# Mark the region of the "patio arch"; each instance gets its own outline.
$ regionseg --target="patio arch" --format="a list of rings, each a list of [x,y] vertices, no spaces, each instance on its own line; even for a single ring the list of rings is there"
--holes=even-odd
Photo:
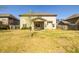
[[[46,20],[42,18],[36,18],[32,19],[32,20],[34,27],[35,30],[40,30],[44,29],[45,23]]]

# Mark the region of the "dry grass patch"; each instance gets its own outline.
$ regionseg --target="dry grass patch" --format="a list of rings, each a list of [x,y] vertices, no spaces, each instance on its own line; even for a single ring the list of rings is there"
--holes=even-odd
[[[79,31],[69,31],[55,30],[51,30],[37,31],[32,32],[34,33],[32,37],[30,36],[31,34],[29,33],[32,33],[28,30],[8,30],[4,31],[0,31],[0,52],[79,52]]]

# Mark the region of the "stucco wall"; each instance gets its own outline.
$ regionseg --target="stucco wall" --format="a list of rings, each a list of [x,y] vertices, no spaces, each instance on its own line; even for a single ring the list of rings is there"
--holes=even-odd
[[[27,24],[27,27],[31,26],[30,25],[30,21],[29,17],[20,17],[20,28],[24,27],[23,26],[23,24]]]
[[[46,29],[56,29],[56,17],[52,16],[53,17],[49,16],[47,17],[42,17],[42,18],[47,20]],[[49,21],[52,21],[52,24],[48,24]],[[53,26],[54,24],[54,28]]]
[[[8,25],[8,18],[0,18],[0,21],[3,23],[1,24]]]

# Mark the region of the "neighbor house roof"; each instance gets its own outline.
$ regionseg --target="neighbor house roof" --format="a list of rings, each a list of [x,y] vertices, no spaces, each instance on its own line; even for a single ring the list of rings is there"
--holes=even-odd
[[[11,14],[0,14],[0,17],[3,18],[5,17],[17,19],[18,20],[16,17]]]
[[[74,14],[70,16],[66,19],[70,19],[79,17],[79,14]]]
[[[62,25],[62,24],[67,25],[71,23],[67,21],[60,21],[59,24]]]
[[[22,14],[18,16],[58,16],[56,14],[44,13],[28,13],[26,14]]]

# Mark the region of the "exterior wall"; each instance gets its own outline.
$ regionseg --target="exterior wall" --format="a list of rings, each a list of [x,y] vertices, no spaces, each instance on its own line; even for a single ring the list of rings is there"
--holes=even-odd
[[[39,18],[45,19],[46,21],[44,23],[44,29],[56,29],[56,17],[54,16],[40,16]],[[37,18],[38,18],[38,16],[34,16],[30,18],[28,16],[21,16],[20,19],[20,30],[23,26],[23,24],[27,24],[27,27],[29,27],[31,23],[32,29],[34,28],[34,23],[31,21],[29,20],[32,19],[30,20]],[[50,21],[53,23],[48,23]]]
[[[77,25],[75,24],[69,24],[69,30],[77,30]]]
[[[14,25],[19,24],[19,20],[17,20],[13,18],[7,18],[9,17],[5,18],[0,18],[0,22],[1,20],[2,24],[7,25],[12,25],[10,24]]]
[[[9,18],[8,22],[9,24],[9,28],[12,29],[19,29],[20,28],[19,24],[19,20],[18,20],[14,18]]]
[[[25,23],[27,27],[30,27],[31,22],[29,18],[30,17],[20,17],[20,30],[22,28]]]
[[[77,30],[78,29],[77,25],[71,25],[73,24],[65,25],[64,24],[56,26],[60,29],[67,30]]]
[[[46,20],[48,21],[46,21],[47,23],[45,23],[46,27],[45,29],[56,29],[56,17],[52,16],[47,16],[49,17],[41,17]],[[52,23],[48,23],[50,20]]]
[[[14,29],[18,28],[19,30],[19,26],[20,27],[18,22],[20,21],[16,22],[17,20],[13,18],[10,18],[6,17],[8,18],[3,17],[5,18],[0,18],[0,21],[2,25],[0,25],[4,27],[2,28],[7,28]],[[17,25],[17,23],[18,23],[18,24]],[[0,27],[0,29],[1,29],[1,28]]]
[[[58,25],[58,27],[57,25],[58,29],[67,30],[69,29],[69,26],[67,25]]]
[[[19,20],[13,18],[9,18],[8,22],[10,26],[11,25],[19,25]]]
[[[10,18],[9,17],[9,22],[8,20],[9,25],[14,25],[14,19]]]
[[[8,25],[8,18],[0,18],[0,22],[1,21],[3,25]]]

